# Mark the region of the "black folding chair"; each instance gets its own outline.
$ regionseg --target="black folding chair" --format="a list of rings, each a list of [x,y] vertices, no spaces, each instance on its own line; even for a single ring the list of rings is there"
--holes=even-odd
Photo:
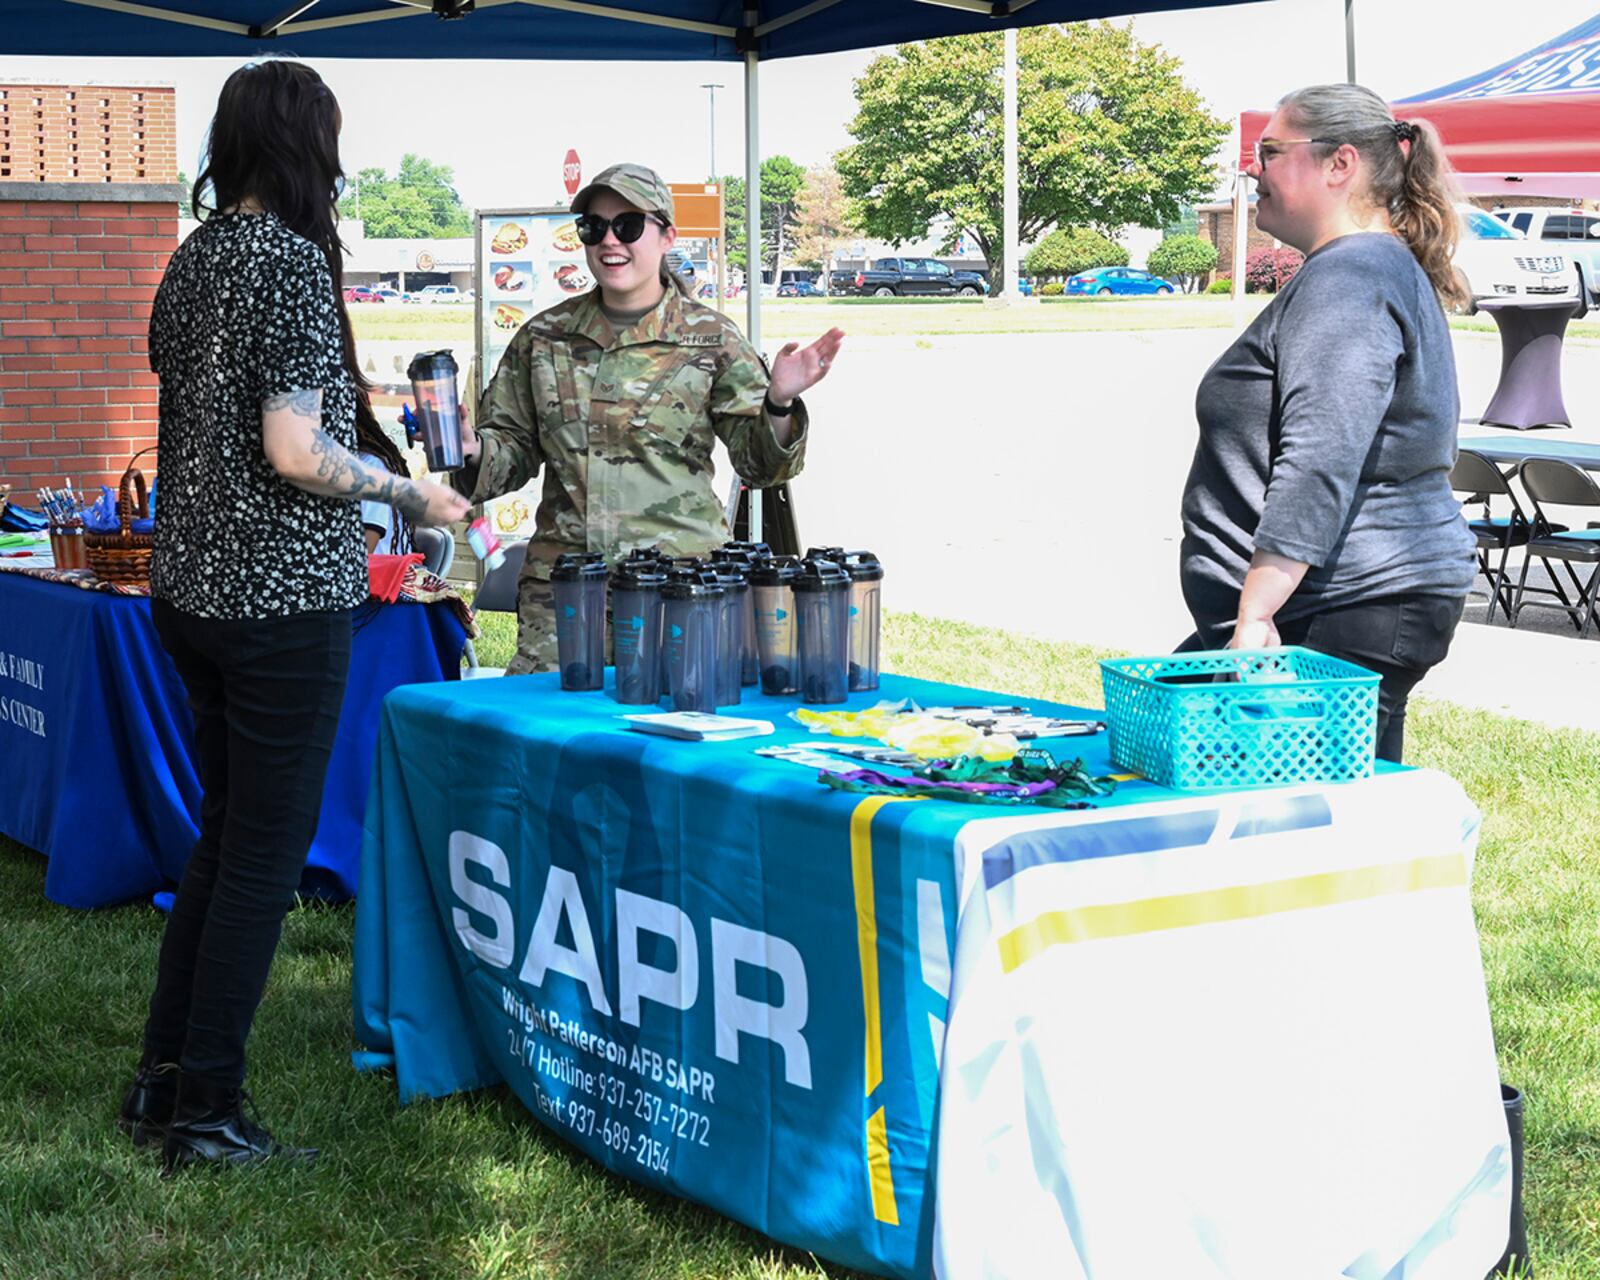
[[[1600,507],[1600,485],[1588,472],[1567,462],[1548,459],[1526,459],[1519,472],[1522,484],[1533,505],[1533,535],[1526,544],[1526,553],[1511,613],[1511,624],[1514,628],[1521,609],[1528,606],[1559,609],[1569,614],[1581,636],[1587,636],[1592,624],[1600,618],[1596,600],[1600,597],[1600,527],[1569,531],[1548,521],[1546,506]],[[1568,601],[1563,590],[1561,604],[1522,600],[1528,567],[1534,558],[1540,559],[1558,590],[1561,584],[1551,561],[1561,562],[1577,595],[1576,601]],[[1585,582],[1575,567],[1578,563],[1592,565]]]
[[[1466,519],[1475,538],[1479,570],[1488,581],[1486,624],[1491,624],[1497,603],[1509,620],[1511,616],[1512,587],[1509,582],[1508,557],[1513,546],[1524,546],[1533,535],[1533,527],[1506,476],[1487,456],[1470,450],[1461,450],[1449,481],[1452,491],[1463,496],[1463,506],[1482,504],[1482,516]],[[1509,503],[1510,515],[1497,517],[1492,514],[1491,505],[1494,498],[1504,498]]]
[[[487,572],[473,599],[473,612],[517,612],[519,596],[518,586],[529,543],[523,540],[503,544],[504,560],[498,567]],[[483,678],[504,675],[504,668],[486,668],[479,665],[473,643],[468,640],[463,651],[468,663],[463,679]]]
[[[800,556],[803,545],[799,539],[796,514],[789,483],[782,483],[776,486],[759,490],[761,498],[761,538],[777,556]],[[750,541],[750,486],[735,474],[725,511],[733,540]]]
[[[413,545],[416,551],[424,555],[424,568],[442,578],[446,577],[453,562],[455,545],[453,533],[448,529],[423,527],[413,530]]]

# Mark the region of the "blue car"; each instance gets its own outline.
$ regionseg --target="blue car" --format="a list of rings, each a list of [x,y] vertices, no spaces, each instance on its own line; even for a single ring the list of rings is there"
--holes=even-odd
[[[1177,285],[1170,281],[1154,275],[1147,271],[1128,267],[1101,267],[1073,276],[1066,281],[1065,294],[1083,296],[1172,295],[1177,291]]]

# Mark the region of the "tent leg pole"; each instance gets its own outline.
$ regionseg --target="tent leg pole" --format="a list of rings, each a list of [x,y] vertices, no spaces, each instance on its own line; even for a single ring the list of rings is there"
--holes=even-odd
[[[1247,177],[1243,172],[1236,174],[1233,198],[1233,244],[1232,249],[1234,326],[1241,331],[1245,326],[1246,267],[1247,262],[1249,205],[1248,198]]]
[[[1004,64],[1003,79],[1004,111],[1003,176],[1003,272],[1001,294],[1008,302],[1015,302],[1019,296],[1020,247],[1018,231],[1019,222],[1018,103],[1017,38],[1016,28],[1007,28],[1004,33]]]
[[[745,75],[745,136],[747,267],[747,337],[759,353],[761,346],[760,309],[761,298],[762,248],[760,235],[761,215],[759,126],[759,84],[757,54],[751,52],[746,54]]]
[[[762,353],[761,324],[761,295],[762,273],[759,107],[758,54],[753,50],[745,54],[745,126],[747,221],[747,338],[757,352]],[[753,486],[749,494],[749,541],[762,540],[761,491]]]

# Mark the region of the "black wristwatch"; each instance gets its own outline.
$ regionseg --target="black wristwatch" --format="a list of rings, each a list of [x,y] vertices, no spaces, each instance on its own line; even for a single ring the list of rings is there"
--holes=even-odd
[[[764,397],[764,406],[767,413],[774,417],[787,417],[792,414],[794,405],[793,401],[787,406],[781,408],[775,405],[767,392]]]

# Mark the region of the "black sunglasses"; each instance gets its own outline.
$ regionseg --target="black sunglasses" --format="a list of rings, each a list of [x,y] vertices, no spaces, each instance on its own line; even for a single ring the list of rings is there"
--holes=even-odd
[[[655,220],[664,230],[671,224],[657,215],[648,215],[642,212],[628,211],[617,215],[610,219],[587,213],[577,216],[576,227],[579,240],[586,246],[598,246],[605,238],[608,230],[613,230],[619,243],[630,244],[638,240],[643,233],[647,220]]]

